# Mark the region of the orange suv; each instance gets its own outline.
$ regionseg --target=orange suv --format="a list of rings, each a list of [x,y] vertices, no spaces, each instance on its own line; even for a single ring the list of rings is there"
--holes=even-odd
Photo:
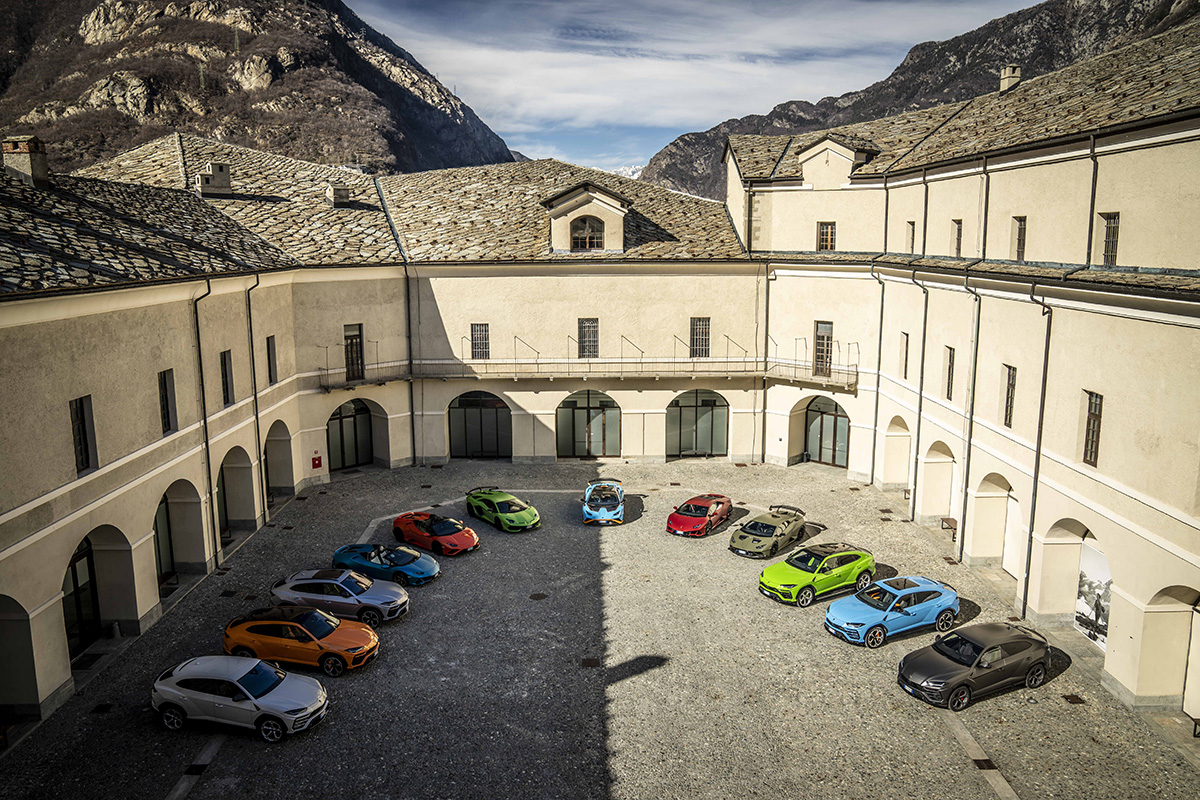
[[[379,638],[370,626],[359,622],[339,619],[321,610],[307,607],[273,607],[254,610],[236,618],[227,625],[224,634],[224,652],[230,655],[319,666],[328,677],[338,677],[347,669],[357,668],[371,662],[378,654]]]

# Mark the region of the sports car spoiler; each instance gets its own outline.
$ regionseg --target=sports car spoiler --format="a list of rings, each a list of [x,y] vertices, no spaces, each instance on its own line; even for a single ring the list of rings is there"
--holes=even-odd
[[[471,489],[466,492],[467,495],[473,494],[478,492],[493,491],[500,489],[498,486],[480,486]]]
[[[797,507],[788,505],[773,505],[768,507],[770,512],[779,509],[805,516],[805,512],[801,509]]]
[[[621,481],[617,479],[603,478],[591,479],[593,480],[588,481],[588,485],[599,484],[612,484],[621,485]]]

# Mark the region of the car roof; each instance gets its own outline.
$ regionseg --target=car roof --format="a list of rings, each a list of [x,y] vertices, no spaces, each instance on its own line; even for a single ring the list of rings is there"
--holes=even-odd
[[[516,499],[514,496],[502,490],[495,486],[484,486],[474,488],[468,491],[466,495],[485,495],[492,499],[505,499],[509,498]]]
[[[920,576],[899,576],[877,581],[889,589],[903,593],[919,589],[940,588],[945,588],[945,585],[940,582]]]
[[[1034,639],[1040,641],[1045,641],[1043,637],[1030,629],[1007,622],[983,623],[968,626],[961,628],[956,631],[959,635],[985,648],[1019,639]]]
[[[213,656],[201,656],[178,666],[175,671],[173,677],[188,677],[199,676],[235,680],[245,675],[260,659],[233,656],[215,655]]]
[[[868,552],[857,547],[844,543],[817,543],[804,546],[804,548],[815,554],[824,557],[832,554],[852,551],[857,552]]]
[[[700,506],[709,506],[718,501],[728,499],[722,495],[712,494],[703,494],[690,499],[685,503]]]
[[[345,576],[348,571],[344,569],[327,569],[304,570],[293,574],[287,581],[292,582],[307,580],[338,580]]]
[[[306,614],[314,610],[305,606],[280,606],[278,607],[267,607],[255,609],[232,620],[230,624],[237,624],[264,621],[289,621]]]

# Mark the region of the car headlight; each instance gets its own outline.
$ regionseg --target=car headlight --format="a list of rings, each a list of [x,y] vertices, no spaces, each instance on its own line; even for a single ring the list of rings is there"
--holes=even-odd
[[[393,600],[388,603],[388,607],[399,605],[401,602],[401,600]]]
[[[792,589],[796,588],[797,584],[783,584],[785,585],[780,585],[779,588],[784,589]]]
[[[944,688],[947,682],[943,680],[926,680],[920,684],[926,688],[939,690]]]
[[[352,654],[360,652],[364,650],[365,648],[361,646],[355,647],[347,649],[346,653],[350,653]]]
[[[853,622],[844,623],[846,627],[855,629],[863,627],[864,623]]]
[[[308,710],[305,706],[300,708],[294,709],[283,712],[285,715],[292,716],[297,716],[303,714]]]

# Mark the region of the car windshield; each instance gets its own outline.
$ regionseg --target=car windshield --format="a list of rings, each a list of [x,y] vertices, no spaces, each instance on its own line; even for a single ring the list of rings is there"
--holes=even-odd
[[[855,596],[860,600],[870,606],[882,611],[886,611],[890,606],[897,596],[893,593],[888,591],[878,584],[872,584]]]
[[[777,527],[760,521],[752,521],[742,526],[742,531],[746,533],[754,536],[773,537]]]
[[[983,647],[956,633],[951,633],[934,642],[933,647],[937,652],[965,666],[972,666],[982,651]]]
[[[433,536],[450,536],[464,529],[460,522],[454,520],[443,518],[438,518],[431,521],[431,528]]]
[[[371,580],[363,576],[352,573],[341,579],[340,584],[354,595],[359,595],[368,589],[372,584]]]
[[[296,620],[310,635],[317,639],[323,639],[339,627],[340,621],[331,615],[321,610],[314,609]]]
[[[683,516],[694,517],[706,517],[709,510],[707,506],[703,506],[691,503],[686,503],[677,509],[677,513]]]
[[[497,501],[496,505],[500,514],[517,513],[530,508],[521,501],[514,498],[507,501]]]
[[[797,568],[813,574],[822,562],[823,557],[808,550],[800,550],[787,558],[786,563]]]
[[[256,699],[262,697],[271,691],[283,681],[287,674],[282,671],[262,661],[258,661],[252,669],[241,677],[237,682],[250,696]]]
[[[403,566],[411,563],[420,557],[420,554],[410,548],[402,547],[397,547],[389,551],[385,551],[385,556],[388,562],[396,566]]]
[[[605,487],[594,488],[589,496],[589,504],[595,506],[601,506],[605,507],[614,506],[619,503],[619,497],[614,489]]]

